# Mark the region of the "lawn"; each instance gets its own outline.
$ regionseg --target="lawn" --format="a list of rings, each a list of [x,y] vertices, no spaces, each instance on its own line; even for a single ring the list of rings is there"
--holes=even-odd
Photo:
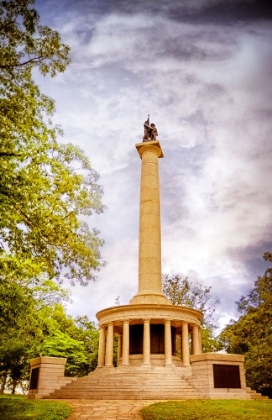
[[[272,400],[200,400],[188,400],[186,401],[173,401],[158,403],[145,407],[142,411],[142,413],[144,420],[267,420],[272,420]]]
[[[39,400],[29,400],[25,399],[21,396],[16,396],[0,395],[0,419],[3,420],[63,420],[67,418],[71,412],[71,407],[66,404],[62,403],[49,401]]]

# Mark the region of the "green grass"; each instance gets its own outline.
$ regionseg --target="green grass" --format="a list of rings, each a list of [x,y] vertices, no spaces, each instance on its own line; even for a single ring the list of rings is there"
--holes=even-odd
[[[154,404],[144,408],[142,412],[144,420],[267,420],[272,420],[272,400],[263,400],[261,401],[251,400],[190,400],[188,401],[172,401]]]
[[[39,400],[29,400],[25,399],[21,396],[14,396],[0,395],[0,419],[3,420],[62,420],[67,418],[71,412],[71,407],[66,404],[62,403],[49,401]]]

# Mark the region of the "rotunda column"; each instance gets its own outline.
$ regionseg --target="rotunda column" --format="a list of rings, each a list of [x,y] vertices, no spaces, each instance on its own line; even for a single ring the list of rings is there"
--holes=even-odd
[[[202,339],[201,332],[201,328],[199,328],[199,351],[201,355],[202,353]]]
[[[188,327],[188,323],[186,322],[185,321],[182,325],[182,354],[183,364],[184,366],[188,366],[190,364],[189,357],[189,344]]]
[[[144,322],[143,341],[143,365],[150,365],[150,319],[145,319]]]
[[[100,325],[99,345],[98,354],[98,367],[103,367],[105,364],[105,327],[104,325]]]
[[[164,332],[165,344],[165,365],[172,365],[172,346],[171,327],[171,321],[169,320],[165,320],[165,328]]]
[[[118,345],[117,360],[119,361],[122,355],[122,338],[121,334],[118,334]]]
[[[195,324],[193,326],[193,354],[200,354],[200,350],[199,343],[200,345],[199,338],[199,326]]]
[[[106,344],[106,351],[105,366],[112,367],[113,365],[113,335],[114,327],[112,322],[111,321],[108,325],[107,339]]]
[[[129,365],[129,320],[124,320],[123,323],[123,340],[122,357],[122,365]]]

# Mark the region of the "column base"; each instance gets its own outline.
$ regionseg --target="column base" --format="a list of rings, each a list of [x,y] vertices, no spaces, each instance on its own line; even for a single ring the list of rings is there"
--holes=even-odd
[[[137,293],[129,302],[129,304],[156,304],[171,305],[171,303],[167,297],[164,294],[160,293]]]

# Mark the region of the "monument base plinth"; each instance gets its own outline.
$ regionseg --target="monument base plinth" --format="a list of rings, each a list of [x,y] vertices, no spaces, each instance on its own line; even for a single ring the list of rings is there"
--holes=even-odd
[[[168,298],[164,295],[159,293],[149,293],[151,294],[145,293],[137,293],[129,302],[130,305],[139,304],[156,304],[171,305],[171,303]]]

